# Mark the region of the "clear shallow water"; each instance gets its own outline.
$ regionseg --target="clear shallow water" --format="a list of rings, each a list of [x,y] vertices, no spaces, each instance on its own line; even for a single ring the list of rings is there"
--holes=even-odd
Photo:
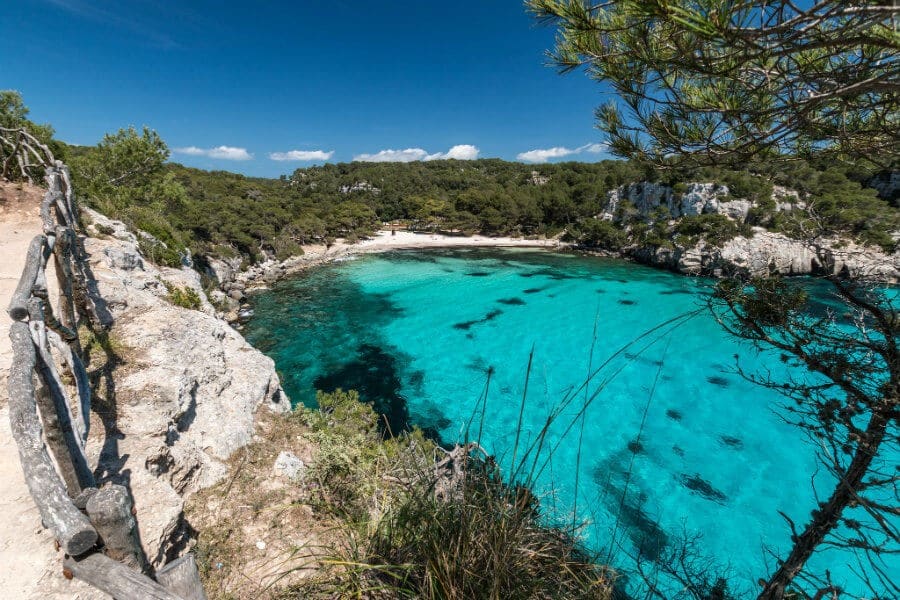
[[[394,252],[317,268],[254,298],[256,314],[246,329],[247,339],[274,359],[292,400],[314,405],[315,389],[354,388],[384,412],[395,429],[412,422],[450,442],[481,434],[482,444],[510,468],[530,352],[534,350],[518,454],[536,439],[548,416],[567,397],[575,397],[550,426],[538,466],[537,490],[546,514],[570,522],[574,506],[590,546],[604,551],[615,539],[614,564],[624,552],[652,556],[675,543],[678,536],[700,534],[703,552],[730,566],[736,582],[748,588],[772,569],[766,548],[780,552],[789,546],[788,531],[777,510],[804,524],[813,505],[809,474],[815,470],[813,450],[795,428],[783,423],[772,410],[780,396],[746,382],[734,373],[735,358],[748,373],[768,368],[776,377],[786,368],[775,354],[761,353],[727,336],[705,311],[677,326],[661,328],[612,359],[590,382],[587,393],[579,389],[589,373],[646,330],[702,306],[708,283],[619,261],[517,250],[497,251]],[[840,555],[833,551],[816,556],[814,566],[829,567],[837,581],[849,577]],[[817,481],[823,491],[831,484],[822,477]],[[486,418],[474,417],[484,402]],[[591,400],[579,421],[585,396]]]

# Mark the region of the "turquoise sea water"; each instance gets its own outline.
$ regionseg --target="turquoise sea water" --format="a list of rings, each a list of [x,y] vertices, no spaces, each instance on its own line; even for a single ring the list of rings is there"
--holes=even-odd
[[[736,360],[747,373],[768,370],[776,378],[787,369],[777,355],[759,351],[726,335],[706,311],[668,324],[634,342],[645,331],[702,307],[709,283],[619,261],[521,250],[397,252],[367,256],[315,269],[255,297],[255,315],[247,327],[247,339],[274,359],[292,400],[313,405],[316,389],[354,388],[388,415],[392,428],[415,424],[450,442],[481,434],[482,445],[510,469],[529,356],[533,352],[518,454],[535,441],[552,411],[559,413],[549,428],[535,472],[543,510],[553,520],[571,521],[573,509],[591,547],[627,566],[626,553],[652,558],[672,548],[679,537],[699,535],[703,553],[730,567],[734,582],[746,589],[772,569],[772,556],[789,547],[789,532],[777,510],[804,524],[814,504],[809,475],[815,471],[814,450],[796,428],[782,422],[775,410],[780,396],[743,380],[735,371]],[[835,579],[852,585],[845,558],[831,550],[815,557],[813,566],[830,568]],[[831,483],[819,475],[820,489],[827,490]],[[587,374],[600,369],[584,389]]]

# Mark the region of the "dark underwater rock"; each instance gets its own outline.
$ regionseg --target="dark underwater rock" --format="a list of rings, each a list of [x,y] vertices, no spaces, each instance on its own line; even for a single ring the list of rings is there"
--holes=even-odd
[[[705,480],[698,474],[691,475],[681,474],[680,477],[681,483],[688,489],[706,499],[724,505],[727,501],[727,496],[722,492],[713,487],[711,483]]]
[[[520,298],[516,297],[509,298],[505,298],[497,300],[497,302],[502,304],[509,305],[526,305],[525,301]]]
[[[705,379],[711,384],[721,387],[727,387],[730,385],[730,381],[726,378],[719,376],[709,376]]]
[[[362,401],[372,403],[374,410],[385,418],[379,420],[379,425],[384,435],[396,434],[410,429],[409,417],[406,400],[401,393],[402,387],[397,361],[394,356],[381,347],[370,344],[362,344],[357,350],[357,358],[343,365],[333,372],[317,377],[313,383],[315,388],[330,393],[340,388],[346,390],[357,390]]]
[[[719,438],[722,443],[733,448],[738,449],[742,449],[744,445],[742,439],[731,436],[725,435],[721,435]]]
[[[673,409],[667,409],[666,412],[666,416],[671,419],[677,421],[681,421],[683,418],[683,414],[677,410]]]

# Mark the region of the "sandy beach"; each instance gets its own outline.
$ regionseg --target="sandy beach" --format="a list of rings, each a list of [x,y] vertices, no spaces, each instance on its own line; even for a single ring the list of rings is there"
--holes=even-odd
[[[550,250],[562,250],[570,246],[556,238],[542,239],[535,239],[508,237],[494,237],[482,235],[461,236],[427,233],[417,233],[404,230],[382,230],[375,233],[372,237],[352,243],[340,240],[328,247],[321,245],[303,245],[304,255],[290,258],[281,263],[265,263],[247,271],[244,277],[252,287],[266,287],[267,274],[278,271],[279,276],[286,276],[314,266],[356,255],[377,253],[399,250],[494,247],[503,248],[530,248]]]

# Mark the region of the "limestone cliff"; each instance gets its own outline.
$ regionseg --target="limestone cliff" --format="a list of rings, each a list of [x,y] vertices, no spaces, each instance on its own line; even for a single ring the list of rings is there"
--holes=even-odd
[[[648,182],[640,182],[622,186],[609,192],[602,212],[598,217],[607,220],[614,220],[623,200],[628,200],[644,217],[651,217],[654,211],[660,207],[667,209],[667,213],[674,218],[714,213],[723,214],[739,220],[745,219],[752,205],[750,201],[743,199],[728,199],[729,189],[726,185],[711,183],[687,183],[685,193],[675,194],[672,188],[663,184]]]
[[[748,235],[739,235],[717,246],[701,240],[691,247],[630,246],[622,250],[625,254],[641,262],[691,275],[717,276],[740,275],[763,276],[776,273],[784,275],[835,274],[841,273],[864,279],[893,283],[900,281],[900,250],[889,255],[877,247],[863,246],[846,239],[835,237],[817,239],[815,249],[811,244],[759,227],[753,227]],[[706,214],[719,214],[742,224],[755,204],[746,199],[730,199],[728,186],[711,183],[688,183],[684,193],[676,194],[671,187],[656,183],[644,182],[622,186],[608,193],[602,212],[596,218],[611,221],[621,221],[623,202],[627,200],[643,219],[678,219]],[[775,185],[772,197],[776,212],[802,211],[806,207],[796,192]]]
[[[224,462],[234,451],[250,442],[254,434],[254,415],[260,407],[279,412],[290,410],[290,402],[283,392],[272,360],[249,345],[232,327],[217,318],[200,285],[199,275],[193,269],[171,269],[152,265],[140,256],[136,238],[123,224],[86,209],[89,236],[83,240],[88,263],[96,284],[91,294],[109,336],[106,353],[108,374],[95,404],[104,421],[93,434],[104,438],[88,445],[96,450],[101,480],[127,481],[133,490],[142,542],[152,563],[161,564],[167,554],[177,554],[185,533],[182,511],[185,496],[218,481],[228,472]],[[174,305],[168,299],[170,287],[195,289],[202,302],[199,311]],[[92,375],[103,378],[102,369],[92,360]]]

